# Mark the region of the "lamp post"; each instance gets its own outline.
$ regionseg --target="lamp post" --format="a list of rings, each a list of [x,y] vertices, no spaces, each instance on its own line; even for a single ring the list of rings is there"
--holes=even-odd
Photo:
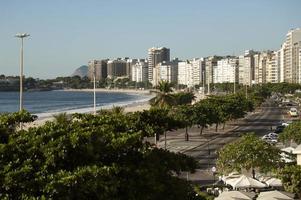
[[[94,107],[93,108],[93,114],[96,115],[96,68],[95,64],[96,66],[96,62],[94,59],[93,64],[93,96],[94,94],[93,99],[94,100],[93,103]]]
[[[30,35],[26,33],[19,33],[14,36],[21,39],[20,59],[20,105],[19,110],[21,111],[23,108],[23,42],[24,38],[29,37]]]

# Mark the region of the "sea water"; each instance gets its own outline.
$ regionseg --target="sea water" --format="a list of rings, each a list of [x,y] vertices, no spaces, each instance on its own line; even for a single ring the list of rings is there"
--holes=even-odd
[[[84,113],[93,111],[93,92],[69,91],[37,91],[35,92],[24,92],[24,109],[25,109],[33,114],[37,114],[39,118],[43,118],[52,116],[52,115],[64,112],[69,113]],[[136,104],[150,100],[150,95],[143,94],[129,93],[107,92],[97,92],[96,97],[97,109],[105,108],[109,108],[113,106],[124,106],[132,104]],[[19,110],[19,92],[0,92],[0,113],[9,112],[15,112]]]

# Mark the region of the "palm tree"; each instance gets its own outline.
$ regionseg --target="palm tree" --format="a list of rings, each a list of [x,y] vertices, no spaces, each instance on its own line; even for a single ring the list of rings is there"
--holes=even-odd
[[[157,87],[158,90],[154,91],[154,92],[158,94],[153,98],[150,100],[150,104],[153,106],[164,107],[168,107],[174,105],[175,101],[174,96],[170,93],[173,91],[172,86],[172,84],[166,81],[160,81],[158,86]]]

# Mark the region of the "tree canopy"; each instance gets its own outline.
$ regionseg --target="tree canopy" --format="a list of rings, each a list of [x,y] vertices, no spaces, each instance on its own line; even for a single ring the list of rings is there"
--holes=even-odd
[[[292,140],[298,144],[301,144],[301,121],[296,121],[294,122],[285,128],[283,132],[279,134],[279,140],[285,142],[290,141]]]
[[[98,115],[82,114],[75,114],[70,120],[62,120],[63,116],[52,122],[47,121],[45,125],[18,131],[11,130],[7,141],[2,141],[0,145],[0,195],[1,199],[91,199],[192,199],[192,187],[185,181],[174,175],[182,171],[193,171],[196,167],[196,160],[181,154],[177,154],[151,147],[149,143],[144,142],[143,126],[139,127],[133,121],[137,119],[135,114],[128,115],[119,112]],[[12,119],[6,115],[0,117],[1,124]],[[1,129],[1,131],[7,132],[9,130]]]
[[[217,166],[220,172],[224,172],[241,171],[242,169],[251,170],[253,171],[253,177],[255,174],[255,169],[259,169],[261,171],[265,172],[269,171],[274,168],[277,168],[281,163],[280,150],[274,146],[271,145],[265,142],[253,134],[247,134],[233,142],[224,146],[218,153]]]

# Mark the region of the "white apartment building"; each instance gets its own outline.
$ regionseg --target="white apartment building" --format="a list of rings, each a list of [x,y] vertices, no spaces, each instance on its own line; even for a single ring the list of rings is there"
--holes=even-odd
[[[229,82],[231,83],[238,82],[238,59],[236,58],[227,58],[220,60],[217,62],[217,66],[214,66],[213,69],[213,75],[214,83],[222,83]]]
[[[267,58],[266,67],[266,82],[269,83],[278,83],[280,78],[279,75],[279,69],[277,61],[277,52],[273,52],[273,53],[268,54]]]
[[[157,64],[153,71],[153,86],[157,86],[160,81],[165,81],[173,83],[177,83],[178,77],[178,62],[174,61],[168,62],[163,61],[162,63]]]
[[[131,80],[137,82],[143,82],[148,81],[148,62],[143,59],[139,59],[135,64],[131,66]]]
[[[254,59],[254,55],[258,54],[258,52],[254,52],[253,50],[246,50],[244,55],[239,56],[239,62],[238,66],[239,70],[239,84],[250,85],[254,83],[255,83],[255,68]]]
[[[202,58],[195,58],[193,59],[188,61],[188,60],[184,62],[179,62],[178,65],[178,84],[186,85],[188,87],[194,87],[195,85],[199,85],[202,81],[202,75],[204,63],[204,59]]]
[[[300,74],[299,55],[299,51],[301,47],[301,30],[299,27],[298,29],[294,29],[289,31],[286,36],[286,39],[283,45],[283,59],[284,75],[283,73],[284,78],[284,82],[293,83],[301,83],[300,80]]]
[[[153,73],[155,72],[153,72],[157,64],[163,62],[163,61],[168,62],[170,61],[170,49],[163,47],[158,48],[154,47],[148,49],[148,79],[151,83],[153,80],[154,75]]]

